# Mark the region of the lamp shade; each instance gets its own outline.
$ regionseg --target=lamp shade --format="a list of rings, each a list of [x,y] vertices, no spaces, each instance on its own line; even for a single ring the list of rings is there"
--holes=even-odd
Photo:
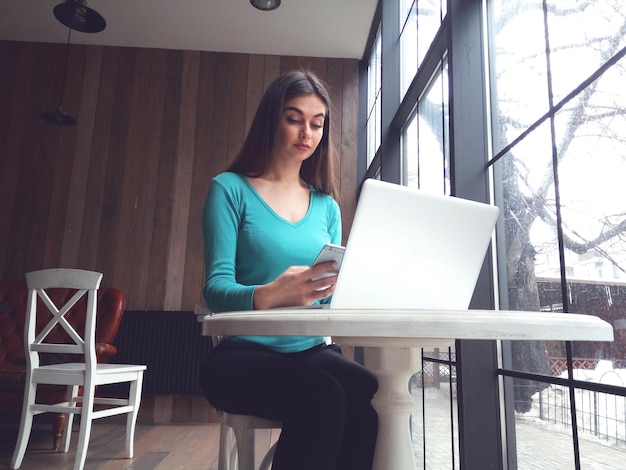
[[[85,0],[66,0],[65,2],[55,6],[53,10],[54,16],[64,25],[74,30],[86,33],[96,33],[105,29],[106,25],[105,19],[96,11],[86,6]]]
[[[41,117],[43,120],[52,124],[68,126],[76,124],[76,119],[64,112],[60,104],[54,112],[48,112],[42,113]]]
[[[277,9],[281,4],[281,0],[250,0],[250,3],[256,8],[263,11],[269,11]]]

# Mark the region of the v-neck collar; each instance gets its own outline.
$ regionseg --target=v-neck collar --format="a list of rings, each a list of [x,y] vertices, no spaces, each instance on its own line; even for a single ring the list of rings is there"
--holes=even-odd
[[[284,223],[294,227],[298,226],[304,223],[309,217],[312,207],[313,193],[314,189],[309,185],[309,203],[307,211],[303,217],[299,220],[295,222],[292,222],[286,219],[276,212],[265,200],[251,183],[245,175],[239,174],[247,186],[263,206],[276,218]]]

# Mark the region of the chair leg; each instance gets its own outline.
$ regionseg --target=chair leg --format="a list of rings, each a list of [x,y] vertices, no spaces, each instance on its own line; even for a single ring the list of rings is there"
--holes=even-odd
[[[236,448],[236,444],[234,437],[233,430],[222,422],[220,426],[219,453],[218,458],[218,470],[237,470],[237,463],[235,459],[237,455]]]
[[[67,415],[62,413],[58,413],[53,416],[52,428],[53,450],[60,450],[61,442],[63,442],[64,431],[66,423]]]
[[[33,384],[28,376],[26,383],[29,384],[26,388],[24,397],[19,431],[15,449],[11,460],[10,469],[19,469],[23,460],[31,432],[33,419],[33,414],[31,408],[35,401],[36,389],[36,384]]]
[[[236,428],[234,430],[237,442],[237,447],[238,461],[239,465],[237,470],[254,470],[255,429],[251,428]]]
[[[75,413],[69,413],[67,416],[67,422],[63,434],[63,452],[67,452],[69,451],[73,426],[74,417]],[[67,386],[66,400],[71,406],[76,406],[76,399],[78,398],[79,390],[79,386]]]
[[[269,469],[272,464],[273,459],[277,443],[276,441],[270,448],[264,457],[260,465],[259,470],[269,470]]]
[[[83,391],[83,396],[81,418],[81,420],[76,455],[74,466],[74,470],[83,470],[86,458],[93,417],[93,409],[94,403],[95,389],[92,385],[85,384]]]
[[[127,458],[132,459],[134,451],[134,438],[136,423],[140,405],[142,388],[143,372],[138,372],[136,380],[131,382],[129,393],[129,403],[132,407],[132,411],[127,414],[126,435],[126,446]]]

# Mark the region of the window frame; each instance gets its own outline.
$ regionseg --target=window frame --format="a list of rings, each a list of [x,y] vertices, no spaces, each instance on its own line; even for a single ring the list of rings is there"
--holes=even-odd
[[[483,83],[484,63],[481,28],[483,13],[483,0],[448,0],[447,14],[415,76],[401,99],[399,35],[401,25],[399,0],[381,0],[379,4],[382,38],[381,145],[374,159],[362,174],[362,179],[373,177],[396,183],[402,183],[403,167],[401,137],[405,126],[415,111],[417,103],[440,68],[443,57],[448,58],[450,97],[450,138],[451,190],[454,195],[483,202],[490,202],[490,178],[484,170],[489,140],[482,123],[486,121],[486,101]],[[458,386],[457,395],[459,410],[459,442],[461,465],[468,468],[503,468],[503,453],[499,378],[493,373],[498,367],[498,347],[495,341],[456,341]],[[495,309],[494,271],[489,258],[482,269],[470,308]],[[453,102],[455,95],[468,102],[455,107]],[[481,117],[471,113],[465,104],[481,110]],[[367,49],[362,62],[367,64],[371,50]],[[367,78],[362,69],[361,80],[362,88],[368,89],[362,80]],[[462,50],[456,61],[453,52],[457,49]],[[468,178],[456,178],[456,174],[472,175]],[[470,150],[464,139],[474,142]],[[453,131],[455,125],[464,131]],[[371,29],[378,31],[378,22]],[[461,350],[468,360],[461,359]],[[482,138],[474,139],[476,131]],[[465,53],[471,53],[471,61]]]

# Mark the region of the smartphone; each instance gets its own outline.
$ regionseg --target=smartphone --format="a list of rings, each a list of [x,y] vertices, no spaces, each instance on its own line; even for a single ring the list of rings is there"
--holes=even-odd
[[[338,245],[331,244],[327,244],[322,247],[320,252],[314,261],[313,266],[317,265],[317,264],[329,261],[335,261],[338,265],[336,269],[326,272],[314,280],[319,279],[337,274],[343,258],[345,247]]]

